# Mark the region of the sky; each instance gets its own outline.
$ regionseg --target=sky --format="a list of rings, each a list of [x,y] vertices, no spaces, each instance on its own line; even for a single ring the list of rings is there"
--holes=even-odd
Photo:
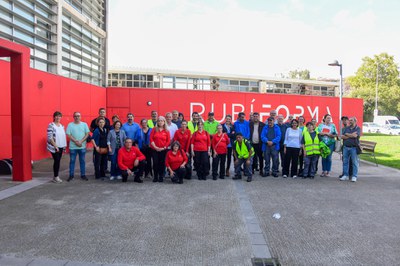
[[[312,78],[339,78],[339,68],[327,66],[334,60],[338,60],[343,66],[343,73],[345,77],[353,75],[362,64],[362,58],[366,56],[372,57],[383,52],[393,55],[397,64],[400,59],[400,35],[398,30],[400,23],[400,1],[391,0],[212,0],[109,0],[109,49],[109,68],[124,67],[157,68],[162,69],[276,77],[287,75],[290,70],[310,70]]]

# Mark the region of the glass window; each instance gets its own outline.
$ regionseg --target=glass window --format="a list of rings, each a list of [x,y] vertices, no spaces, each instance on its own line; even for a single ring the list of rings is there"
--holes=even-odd
[[[72,60],[78,63],[81,63],[81,58],[78,57],[72,54],[71,55],[71,60]]]
[[[116,73],[112,73],[112,79],[118,79],[118,74]]]
[[[176,81],[175,79],[176,82],[185,83],[187,82],[187,78],[185,77],[176,77]]]
[[[133,82],[131,81],[127,81],[127,87],[132,87],[133,86]]]
[[[51,35],[50,31],[42,29],[43,28],[37,27],[36,28],[36,34],[42,37],[50,40],[51,39]]]
[[[127,80],[132,80],[133,75],[131,74],[127,74]]]
[[[11,36],[12,32],[12,28],[8,26],[4,25],[0,23],[0,32],[5,32],[3,33],[10,34]]]
[[[176,83],[176,89],[187,89],[187,83]]]
[[[35,38],[35,42],[34,43],[35,45],[40,47],[44,49],[48,49],[48,44],[45,42],[37,38]],[[64,42],[63,45],[64,47]]]
[[[44,10],[36,6],[35,9],[36,12],[44,17],[49,18],[50,18],[50,14]]]
[[[70,68],[70,63],[67,61],[63,60],[62,62],[62,66],[68,68]]]
[[[7,9],[11,9],[11,2],[6,0],[0,0],[0,5],[3,6]]]
[[[283,84],[281,83],[275,83],[275,87],[278,88],[282,88],[283,86]]]
[[[240,86],[249,86],[249,81],[240,81]]]
[[[25,18],[26,19],[31,21],[34,22],[34,17],[32,13],[29,13],[16,6],[15,5],[13,11],[19,15]]]
[[[48,67],[47,63],[41,62],[42,61],[35,60],[34,64],[34,68],[39,69],[37,70],[47,71],[47,65]]]
[[[26,6],[33,9],[33,3],[29,1],[25,0],[19,0],[19,2],[24,4]]]
[[[169,76],[164,76],[163,79],[164,82],[173,82],[174,78],[175,77]]]
[[[237,80],[230,80],[230,85],[239,85],[239,81]]]
[[[292,87],[291,84],[284,84],[284,88],[289,88],[290,89]]]
[[[250,81],[250,86],[255,87],[259,88],[258,87],[258,82],[254,81]]]
[[[48,54],[44,52],[37,49],[35,49],[34,52],[35,57],[38,57],[45,60],[48,60]]]
[[[21,32],[17,30],[14,31],[14,36],[25,41],[29,43],[33,43],[33,37]]]
[[[9,21],[11,22],[12,18],[11,20],[12,16],[8,13],[4,12],[5,11],[0,10],[0,18],[4,19],[4,20]]]
[[[82,67],[81,66],[77,64],[71,63],[71,69],[81,72],[82,71]]]
[[[22,20],[17,18],[14,18],[14,24],[15,24],[22,28],[31,32],[33,32],[33,25]]]
[[[119,79],[121,79],[125,80],[126,79],[126,75],[124,74],[119,74]]]
[[[47,3],[42,0],[35,0],[44,6],[50,9],[51,7],[51,5]]]
[[[173,83],[165,82],[163,82],[163,84],[162,88],[170,89],[173,88]]]

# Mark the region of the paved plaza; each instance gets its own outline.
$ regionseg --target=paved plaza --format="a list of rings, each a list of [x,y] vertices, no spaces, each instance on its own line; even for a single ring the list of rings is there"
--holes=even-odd
[[[0,265],[179,265],[252,265],[251,259],[256,257],[277,259],[281,265],[400,265],[400,171],[362,162],[357,183],[339,181],[337,177],[341,172],[339,156],[335,153],[332,177],[317,177],[313,180],[269,177],[263,178],[256,174],[253,182],[235,181],[230,179],[200,181],[193,179],[181,185],[173,184],[168,179],[163,183],[154,183],[147,178],[142,185],[131,181],[127,183],[94,180],[91,156],[88,151],[87,168],[89,181],[81,181],[78,173],[73,181],[60,184],[51,183],[51,160],[44,160],[34,165],[34,181],[24,183],[11,182],[9,177],[0,175]],[[62,162],[62,180],[68,177],[67,166],[69,159],[66,155]],[[274,214],[280,214],[280,219],[273,218]]]

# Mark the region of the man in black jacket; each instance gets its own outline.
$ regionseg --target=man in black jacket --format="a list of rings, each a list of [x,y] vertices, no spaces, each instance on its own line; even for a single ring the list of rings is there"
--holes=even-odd
[[[254,149],[255,157],[254,155],[253,160],[252,171],[254,175],[255,170],[259,170],[261,176],[263,173],[263,168],[264,164],[262,148],[261,133],[265,125],[266,124],[260,121],[260,116],[258,112],[254,112],[253,115],[253,120],[249,123],[250,129],[250,141]],[[258,161],[260,165],[258,169]]]

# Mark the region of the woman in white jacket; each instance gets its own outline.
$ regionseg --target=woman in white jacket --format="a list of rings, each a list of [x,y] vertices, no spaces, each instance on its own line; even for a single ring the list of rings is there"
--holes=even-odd
[[[286,130],[284,142],[284,165],[282,175],[286,179],[289,175],[289,166],[291,166],[290,174],[292,178],[297,178],[298,160],[301,153],[301,148],[302,130],[298,128],[299,123],[295,118],[291,122],[291,127]]]
[[[51,154],[54,160],[53,167],[54,176],[53,181],[55,183],[60,183],[63,181],[59,177],[60,162],[62,157],[63,152],[64,152],[67,145],[66,138],[64,126],[60,122],[62,116],[62,112],[56,111],[53,115],[53,122],[48,125],[47,132],[47,149]]]

